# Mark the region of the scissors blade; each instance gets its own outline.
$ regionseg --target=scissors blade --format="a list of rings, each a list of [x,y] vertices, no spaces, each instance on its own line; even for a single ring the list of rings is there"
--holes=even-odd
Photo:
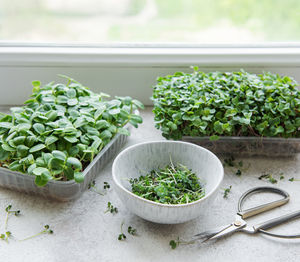
[[[193,236],[193,240],[202,240],[203,242],[207,240],[220,232],[221,232],[226,229],[232,226],[232,224],[228,224],[230,225],[227,225],[212,229],[202,232]]]
[[[210,240],[211,240],[223,237],[224,236],[231,234],[239,230],[242,227],[238,227],[233,224],[232,223],[229,227],[214,235],[202,242],[204,242]]]
[[[247,226],[247,223],[242,219],[240,215],[237,215],[236,218],[236,220],[228,227],[214,235],[207,239],[205,241],[219,238],[233,233],[239,231],[243,228]]]

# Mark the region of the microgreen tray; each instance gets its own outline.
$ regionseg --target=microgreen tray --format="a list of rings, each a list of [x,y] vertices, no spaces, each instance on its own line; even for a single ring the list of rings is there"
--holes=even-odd
[[[273,157],[286,156],[292,156],[300,152],[300,138],[280,138],[258,137],[220,137],[218,140],[212,141],[207,137],[197,137],[185,136],[181,139],[184,141],[193,143],[201,146],[217,154],[223,155],[227,154],[245,156],[269,156]]]
[[[83,183],[76,183],[74,180],[70,181],[55,181],[51,180],[43,187],[39,187],[35,185],[35,177],[31,175],[24,174],[19,172],[12,171],[6,168],[0,167],[0,186],[3,187],[13,189],[22,192],[32,193],[44,196],[44,197],[53,199],[61,201],[67,201],[75,199],[79,197],[88,186],[91,182],[101,171],[102,167],[110,161],[117,153],[121,148],[127,139],[127,135],[117,134],[98,154],[95,158],[85,169],[83,173],[85,177]]]

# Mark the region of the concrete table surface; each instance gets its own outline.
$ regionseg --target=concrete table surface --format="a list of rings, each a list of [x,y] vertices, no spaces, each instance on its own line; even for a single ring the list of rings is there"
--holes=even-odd
[[[265,220],[273,217],[300,209],[300,181],[289,182],[288,178],[300,179],[300,155],[293,158],[240,158],[235,162],[243,161],[243,173],[240,177],[235,175],[237,168],[225,168],[225,178],[214,205],[199,218],[187,223],[175,225],[162,225],[148,222],[130,213],[120,201],[112,188],[103,196],[96,193],[91,190],[86,190],[80,198],[74,201],[63,203],[45,199],[41,197],[0,188],[0,233],[4,232],[5,208],[8,204],[12,204],[13,209],[21,209],[21,215],[17,217],[10,215],[8,223],[8,230],[12,232],[14,236],[8,243],[0,240],[0,261],[102,261],[162,261],[166,262],[187,261],[290,261],[300,261],[300,240],[284,240],[267,237],[261,234],[249,235],[242,233],[238,233],[213,242],[203,244],[181,245],[173,251],[170,247],[169,241],[178,237],[187,239],[194,234],[210,228],[227,224],[233,221],[239,196],[245,191],[256,186],[271,186],[269,182],[257,179],[263,172],[271,173],[279,182],[275,186],[286,190],[292,195],[289,203],[277,209],[247,220],[251,223]],[[144,123],[137,129],[132,129],[132,134],[124,148],[140,142],[163,139],[159,130],[154,129],[152,110],[148,108],[140,114],[144,119]],[[300,218],[283,226],[275,228],[272,232],[293,233],[300,232]],[[96,179],[96,184],[99,188],[103,186],[103,181],[112,182],[111,173],[112,160],[106,166]],[[54,231],[53,235],[45,234],[23,242],[18,240],[40,231],[45,224],[49,224]],[[246,204],[250,206],[269,199],[271,195],[261,195],[252,198]],[[119,209],[118,214],[105,213],[108,200]],[[116,239],[120,233],[120,225],[124,222],[124,232],[128,238],[123,242]],[[137,229],[138,235],[134,237],[126,233],[126,229],[130,225]],[[223,198],[224,189],[232,184],[232,189],[227,199]],[[280,172],[284,174],[285,179],[279,180]]]

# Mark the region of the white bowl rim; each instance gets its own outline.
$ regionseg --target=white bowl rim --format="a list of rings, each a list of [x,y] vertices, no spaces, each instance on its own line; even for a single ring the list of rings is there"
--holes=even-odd
[[[143,201],[147,203],[159,206],[161,206],[173,208],[186,207],[198,204],[211,196],[219,187],[223,180],[224,176],[224,169],[222,164],[218,157],[210,151],[198,145],[193,144],[188,142],[179,141],[155,140],[156,141],[151,141],[143,142],[130,146],[122,151],[118,155],[115,159],[112,166],[112,177],[116,185],[126,193],[132,196],[133,197]],[[165,204],[152,201],[139,196],[128,190],[119,182],[115,175],[115,169],[116,163],[120,157],[128,151],[129,151],[136,147],[141,146],[145,144],[156,144],[158,143],[170,143],[185,144],[206,151],[213,157],[214,157],[221,166],[222,168],[222,173],[218,182],[212,190],[202,198],[198,200],[189,203],[183,204]]]

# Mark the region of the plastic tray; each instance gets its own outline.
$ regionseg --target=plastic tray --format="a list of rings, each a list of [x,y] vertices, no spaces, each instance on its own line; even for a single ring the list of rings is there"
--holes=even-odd
[[[300,152],[300,138],[287,138],[289,139],[281,138],[253,137],[222,137],[218,140],[212,141],[209,140],[209,137],[192,137],[186,136],[181,140],[193,143],[201,146],[217,154],[224,155],[233,154],[231,155],[252,156],[256,156],[254,155],[263,156],[279,157],[282,156],[292,156]]]
[[[42,187],[36,186],[34,182],[35,177],[33,176],[9,170],[9,169],[0,167],[0,186],[16,190],[22,192],[32,193],[44,196],[44,197],[54,199],[61,201],[67,201],[75,199],[79,197],[88,186],[93,179],[101,172],[102,167],[110,161],[116,154],[121,148],[127,139],[126,135],[117,134],[97,155],[93,161],[87,166],[83,172],[85,175],[84,181],[79,184],[74,181],[49,181],[46,186]]]

